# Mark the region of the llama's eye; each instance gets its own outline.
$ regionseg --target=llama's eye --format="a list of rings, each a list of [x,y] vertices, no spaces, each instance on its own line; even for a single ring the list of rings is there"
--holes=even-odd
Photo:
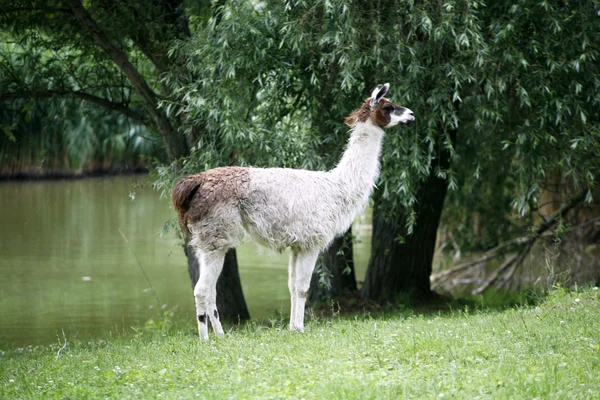
[[[389,113],[393,112],[395,108],[394,107],[393,105],[388,104],[383,107],[384,111],[387,111],[385,112]]]

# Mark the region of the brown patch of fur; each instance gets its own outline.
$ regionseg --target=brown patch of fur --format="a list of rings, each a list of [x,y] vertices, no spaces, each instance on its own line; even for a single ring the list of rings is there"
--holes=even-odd
[[[346,117],[344,122],[347,126],[351,128],[360,122],[366,122],[370,115],[371,111],[370,102],[371,98],[367,98],[363,103],[360,108],[354,111]]]
[[[351,128],[360,122],[366,122],[370,118],[372,119],[373,123],[381,127],[385,127],[390,121],[390,116],[382,111],[385,104],[393,104],[396,108],[398,106],[384,98],[382,98],[372,111],[370,105],[371,98],[367,98],[360,108],[354,111],[345,118],[345,124]]]
[[[223,167],[209,170],[199,174],[186,176],[180,179],[173,189],[171,196],[172,203],[178,215],[179,224],[182,231],[186,236],[190,233],[187,227],[188,223],[192,223],[201,219],[217,204],[230,200],[235,200],[239,199],[241,195],[247,191],[249,180],[249,173],[247,168],[237,167]]]

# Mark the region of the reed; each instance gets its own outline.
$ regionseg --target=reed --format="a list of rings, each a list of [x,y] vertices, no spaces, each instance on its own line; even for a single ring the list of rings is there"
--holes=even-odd
[[[158,140],[143,127],[131,124],[122,117],[107,114],[83,104],[67,100],[41,100],[29,105],[24,102],[15,102],[0,104],[0,126],[4,133],[0,137],[0,177],[7,178],[30,177],[76,176],[97,173],[146,169],[148,158],[163,158],[163,151]]]

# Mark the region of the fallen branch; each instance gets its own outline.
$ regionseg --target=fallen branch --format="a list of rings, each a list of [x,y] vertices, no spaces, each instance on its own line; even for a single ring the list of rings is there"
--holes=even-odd
[[[521,266],[527,255],[533,246],[533,242],[532,242],[526,246],[526,249],[519,253],[511,256],[497,269],[493,272],[492,276],[487,279],[482,285],[472,291],[472,295],[477,295],[482,293],[493,285],[498,281],[500,276],[502,275],[504,280],[510,279],[514,274],[519,267]],[[503,277],[505,271],[510,270],[510,271],[506,277]]]
[[[451,269],[447,270],[431,275],[431,280],[437,283],[432,287],[434,288],[440,285],[437,282],[447,280],[451,276],[480,265],[495,258],[501,250],[505,249],[511,246],[519,246],[527,242],[528,237],[519,237],[503,243],[486,252],[481,258],[461,264]]]
[[[541,237],[546,235],[547,231],[563,218],[572,210],[578,206],[585,200],[588,189],[586,188],[549,218],[540,225],[531,236],[513,239],[502,244],[486,252],[484,256],[476,260],[465,263],[449,270],[432,275],[431,278],[434,283],[431,287],[434,289],[440,286],[452,277],[482,265],[486,262],[496,257],[500,251],[512,246],[515,246],[521,249],[516,254],[509,256],[502,265],[492,272],[491,276],[481,285],[472,291],[473,294],[480,294],[501,280],[506,284],[521,266],[537,240]],[[572,230],[589,225],[592,221],[588,221],[568,230]],[[508,271],[506,276],[503,274]]]

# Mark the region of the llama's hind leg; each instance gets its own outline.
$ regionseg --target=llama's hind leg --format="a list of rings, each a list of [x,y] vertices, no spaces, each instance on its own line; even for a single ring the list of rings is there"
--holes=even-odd
[[[288,286],[290,294],[291,303],[290,320],[290,330],[294,329],[295,314],[296,294],[295,290],[296,284],[296,272],[297,252],[295,249],[291,249],[288,271]]]
[[[222,270],[226,251],[226,248],[210,251],[199,250],[195,253],[198,258],[200,266],[200,277],[194,289],[194,293],[199,335],[201,339],[208,339],[208,329],[207,325],[209,317],[216,334],[222,335],[223,331],[218,316],[218,312],[216,306],[216,286],[218,278]]]
[[[220,315],[217,308],[216,303],[216,297],[217,293],[216,288],[216,282],[215,285],[215,290],[210,292],[210,296],[208,300],[208,304],[207,311],[211,324],[216,335],[221,336],[225,333],[224,332],[220,320]],[[220,267],[219,274],[217,277],[217,281],[224,264],[224,259],[220,263],[221,269]]]
[[[304,330],[304,317],[305,305],[307,298],[312,274],[314,270],[319,251],[317,250],[311,250],[307,251],[302,251],[297,253],[295,265],[295,285],[292,303],[295,309],[292,311],[293,319],[290,323],[290,329],[302,331]]]

